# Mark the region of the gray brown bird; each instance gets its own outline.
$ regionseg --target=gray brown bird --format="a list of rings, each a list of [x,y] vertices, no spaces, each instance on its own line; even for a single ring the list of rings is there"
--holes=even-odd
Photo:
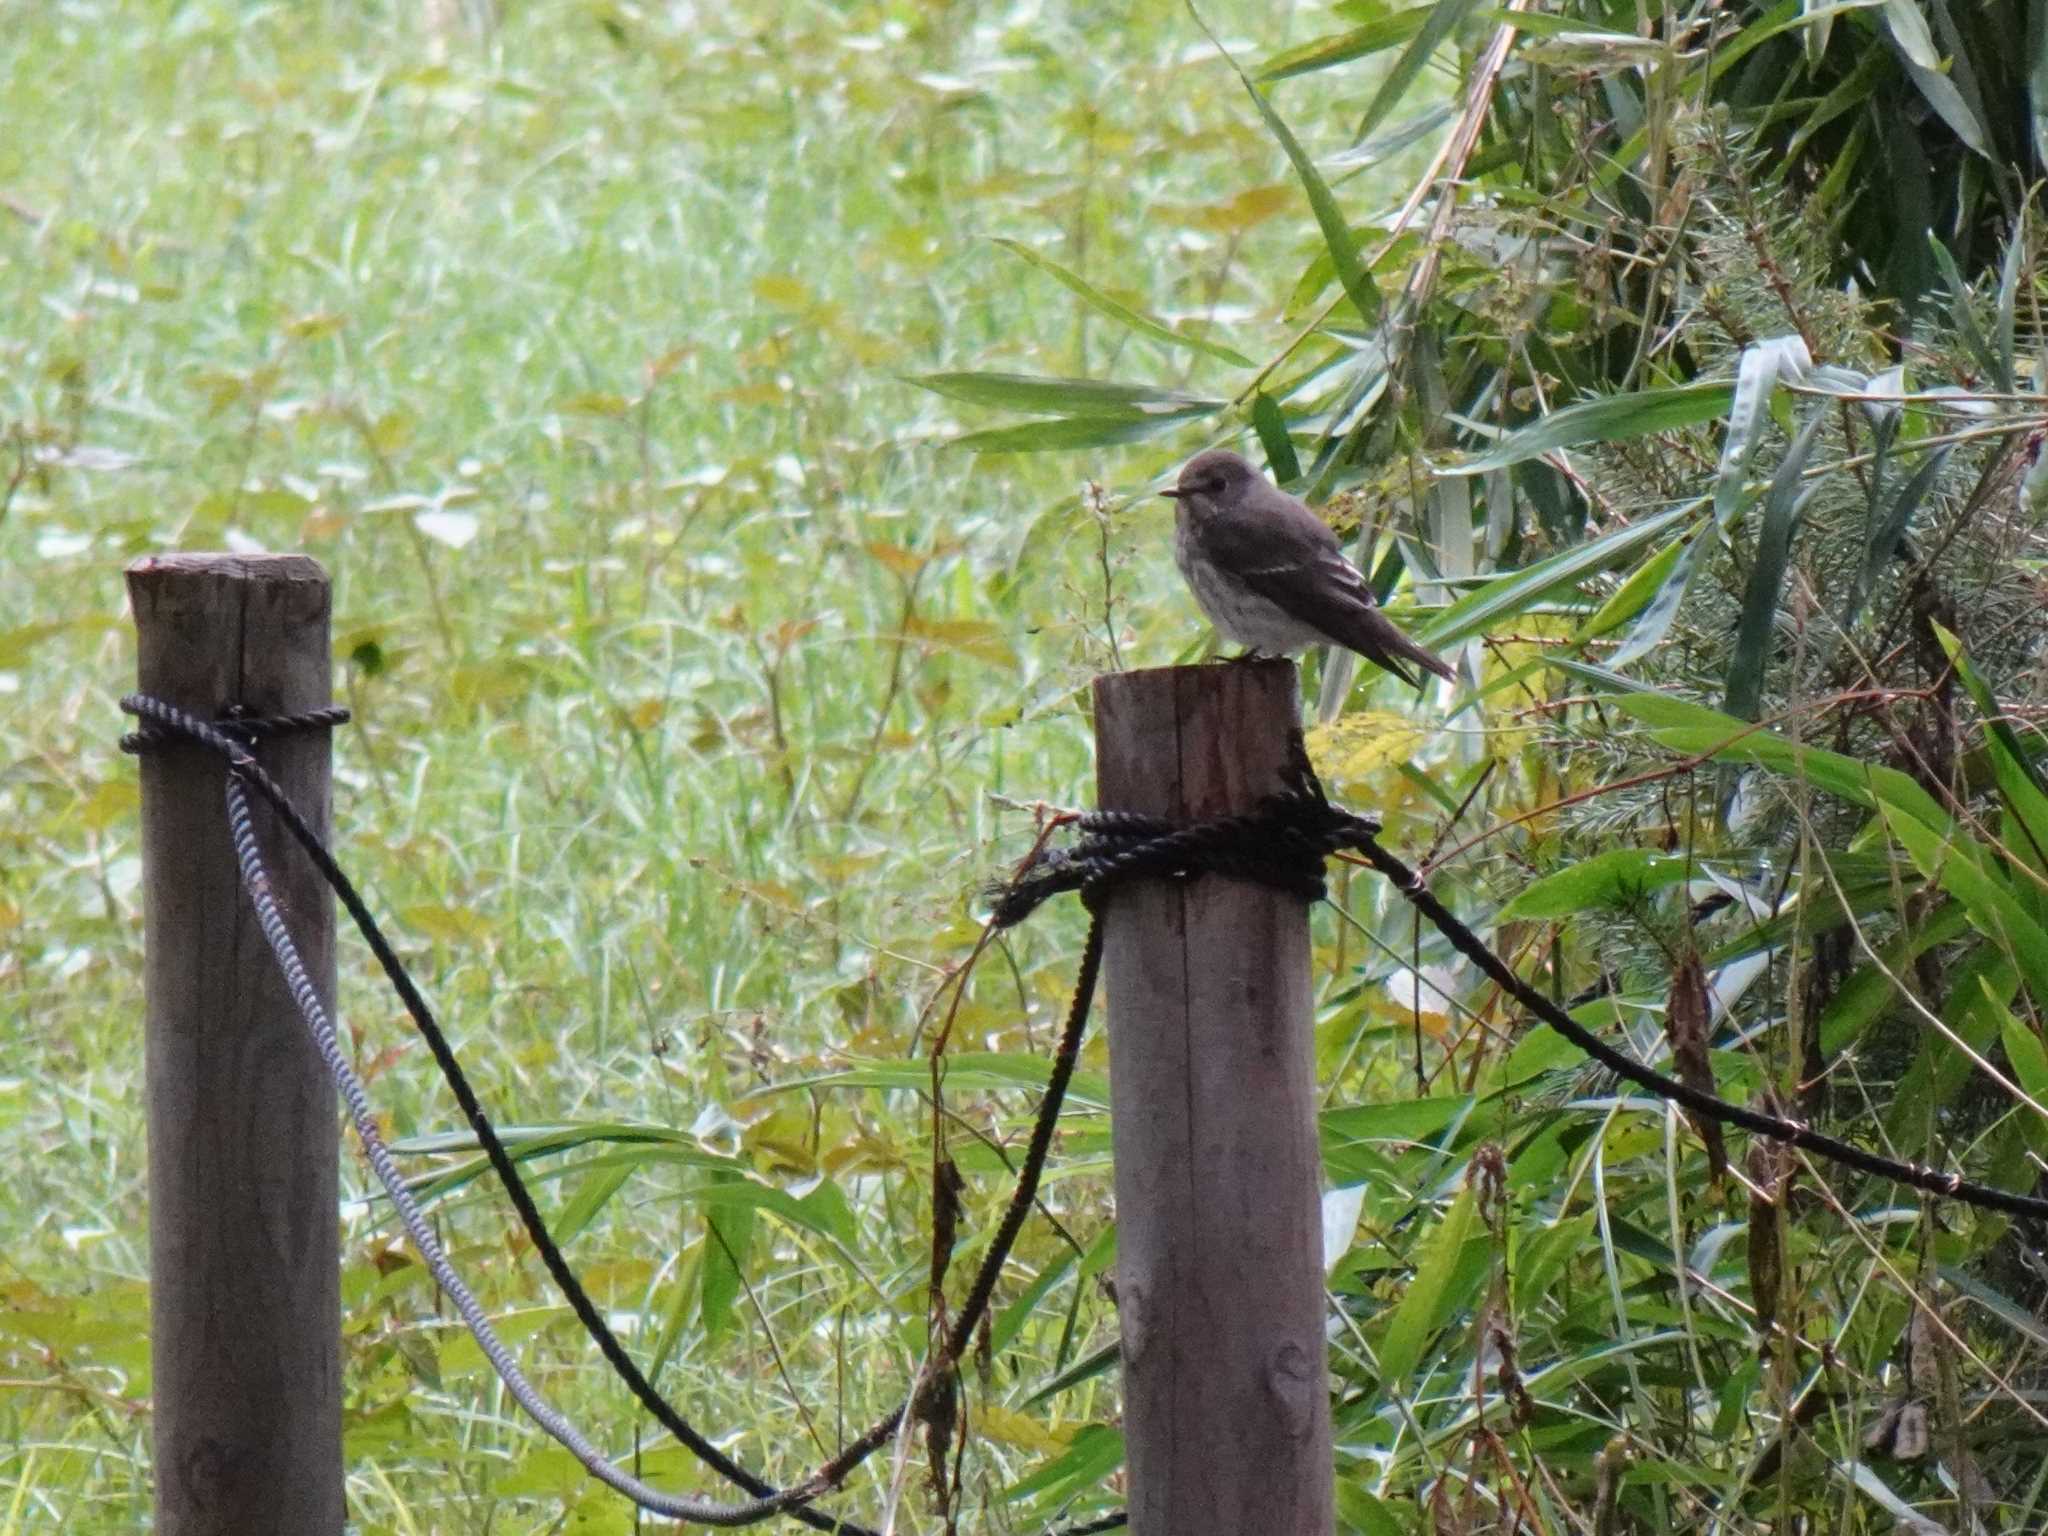
[[[1301,501],[1277,488],[1237,453],[1217,448],[1198,455],[1183,468],[1175,489],[1161,493],[1176,501],[1175,559],[1200,607],[1218,631],[1253,654],[1292,655],[1318,643],[1347,647],[1416,688],[1421,684],[1394,659],[1403,658],[1446,680],[1457,680],[1449,664],[1405,636],[1380,610],[1365,577],[1342,555],[1335,533]]]

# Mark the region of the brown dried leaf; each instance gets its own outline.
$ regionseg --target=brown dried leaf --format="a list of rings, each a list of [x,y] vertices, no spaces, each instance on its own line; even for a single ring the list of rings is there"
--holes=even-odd
[[[1673,974],[1667,1014],[1667,1029],[1678,1077],[1697,1092],[1715,1096],[1717,1092],[1708,1053],[1708,1035],[1711,1011],[1703,965],[1696,951],[1688,947]],[[1727,1174],[1728,1162],[1722,1128],[1717,1121],[1693,1115],[1693,1123],[1706,1148],[1713,1176],[1718,1183]]]

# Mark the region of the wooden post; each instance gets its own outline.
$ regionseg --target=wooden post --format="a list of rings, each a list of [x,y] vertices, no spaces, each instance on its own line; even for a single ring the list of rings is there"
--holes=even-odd
[[[1333,1491],[1307,909],[1300,898],[1249,883],[1209,875],[1123,887],[1108,900],[1105,939],[1130,1529],[1135,1536],[1331,1536]],[[1094,684],[1099,803],[1103,808],[1187,818],[1242,812],[1279,787],[1300,702],[1294,666],[1281,662],[1164,669],[1103,676]]]
[[[158,1536],[242,1536],[259,1530],[339,1536],[344,1524],[341,1429],[337,1107],[332,1086],[284,988],[240,886],[224,817],[224,765],[194,745],[156,747],[141,759],[155,1492]],[[235,703],[258,715],[301,712],[330,703],[329,582],[319,564],[302,556],[172,555],[141,559],[127,570],[142,690],[208,720]],[[333,902],[316,872],[258,808],[270,874],[310,973],[331,1010],[334,996]],[[318,830],[328,827],[330,746],[324,731],[267,742],[257,755]]]

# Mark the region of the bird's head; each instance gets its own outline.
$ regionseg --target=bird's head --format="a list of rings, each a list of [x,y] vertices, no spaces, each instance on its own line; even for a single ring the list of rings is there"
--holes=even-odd
[[[1239,454],[1226,449],[1212,449],[1199,454],[1183,467],[1175,488],[1160,493],[1166,497],[1177,500],[1199,496],[1215,500],[1230,500],[1244,487],[1261,479],[1259,472]]]

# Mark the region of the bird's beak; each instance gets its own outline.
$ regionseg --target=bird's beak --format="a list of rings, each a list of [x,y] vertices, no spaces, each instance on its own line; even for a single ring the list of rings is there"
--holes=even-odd
[[[1173,489],[1165,489],[1157,493],[1161,496],[1168,499],[1180,499],[1183,494],[1178,488]]]

